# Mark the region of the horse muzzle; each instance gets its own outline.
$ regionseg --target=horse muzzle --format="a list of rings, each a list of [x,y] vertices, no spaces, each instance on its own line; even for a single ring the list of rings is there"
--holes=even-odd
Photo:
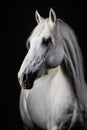
[[[28,73],[24,73],[19,75],[18,73],[18,80],[21,87],[25,89],[31,89],[33,86],[33,84],[37,76],[38,72],[31,72],[31,71]]]

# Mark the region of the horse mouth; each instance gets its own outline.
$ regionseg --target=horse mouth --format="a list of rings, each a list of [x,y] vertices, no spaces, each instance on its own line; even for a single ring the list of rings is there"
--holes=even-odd
[[[31,71],[27,76],[27,80],[23,81],[24,83],[23,84],[23,88],[26,89],[31,89],[33,86],[34,82],[37,78],[38,77],[38,73],[36,72],[32,73]]]

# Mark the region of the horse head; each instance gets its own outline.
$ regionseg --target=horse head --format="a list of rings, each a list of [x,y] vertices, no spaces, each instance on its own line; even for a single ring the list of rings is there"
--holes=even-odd
[[[53,9],[50,9],[49,13],[49,17],[45,19],[41,17],[39,13],[36,10],[35,15],[35,16],[37,24],[29,38],[27,40],[27,47],[28,51],[24,59],[20,69],[18,73],[18,77],[20,85],[24,88],[30,88],[32,87],[35,80],[47,74],[49,69],[57,67],[62,61],[64,56],[64,51],[62,45],[57,43],[57,39],[54,37],[57,37],[58,34],[56,28],[57,20],[55,12],[54,13]]]

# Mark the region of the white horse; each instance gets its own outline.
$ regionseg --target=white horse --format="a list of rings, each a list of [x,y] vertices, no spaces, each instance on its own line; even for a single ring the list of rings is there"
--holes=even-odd
[[[70,27],[65,23],[61,20],[56,18],[56,15],[52,8],[49,12],[49,17],[45,19],[41,17],[39,13],[36,10],[35,17],[38,24],[37,25],[30,36],[27,41],[27,44],[28,52],[24,59],[20,69],[18,73],[18,77],[21,88],[22,87],[21,91],[20,100],[20,113],[23,121],[26,126],[27,129],[31,129],[31,130],[36,128],[48,130],[70,130],[78,122],[87,129],[87,86],[84,78],[82,60],[81,53],[74,33]]]

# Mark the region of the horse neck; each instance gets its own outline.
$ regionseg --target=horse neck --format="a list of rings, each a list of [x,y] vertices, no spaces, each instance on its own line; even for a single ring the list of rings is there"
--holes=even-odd
[[[55,83],[56,84],[56,88],[57,87],[61,87],[60,81],[61,82],[64,82],[64,84],[65,82],[64,87],[67,87],[66,83],[67,84],[69,84],[69,80],[65,72],[65,70],[63,64],[58,65],[56,68],[54,68],[49,70],[48,75],[48,86],[52,84],[50,83]],[[59,85],[60,85],[60,86],[59,86]]]

